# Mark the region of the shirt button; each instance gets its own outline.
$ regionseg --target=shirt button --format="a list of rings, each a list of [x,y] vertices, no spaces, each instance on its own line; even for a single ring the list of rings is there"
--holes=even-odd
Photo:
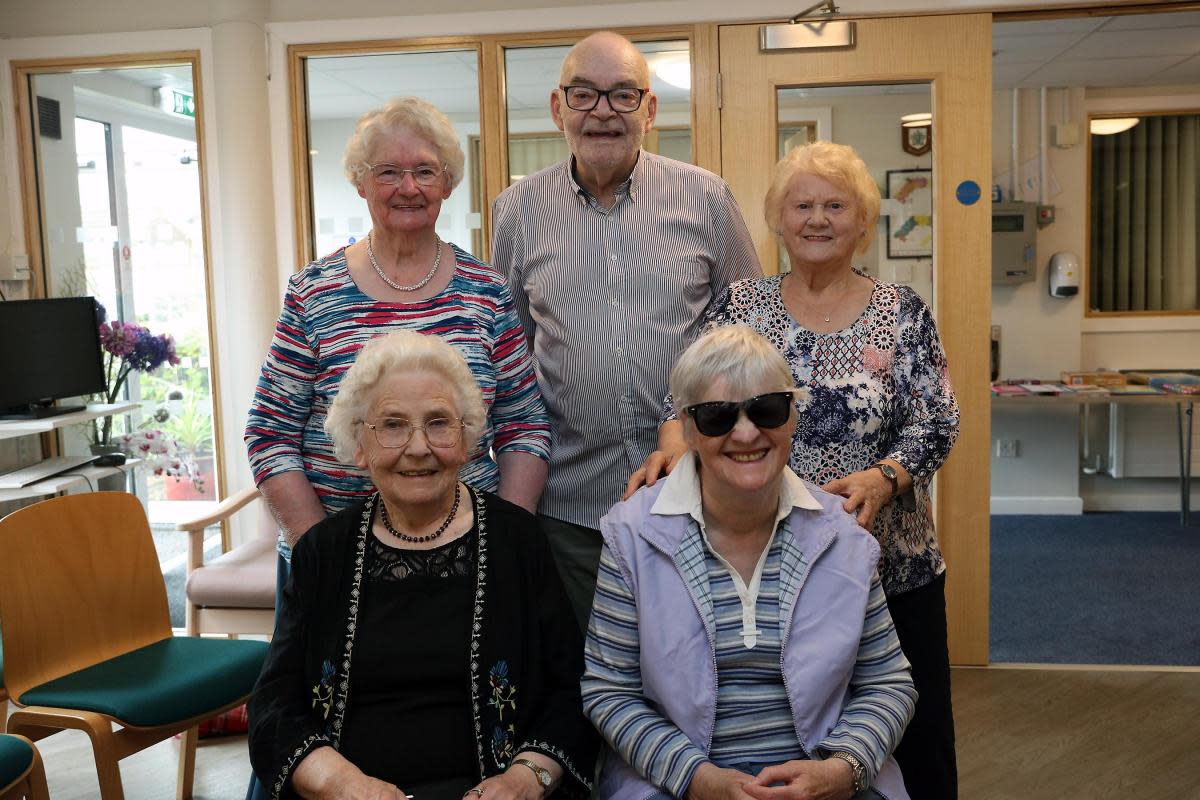
[[[618,260],[618,259],[617,255],[613,254],[612,256],[611,254],[611,260],[614,261],[614,262]]]
[[[619,306],[620,304],[619,300],[616,298],[612,298],[611,300],[611,304],[615,307]]]
[[[614,349],[615,355],[622,355],[623,353],[623,349],[619,346],[614,347]]]

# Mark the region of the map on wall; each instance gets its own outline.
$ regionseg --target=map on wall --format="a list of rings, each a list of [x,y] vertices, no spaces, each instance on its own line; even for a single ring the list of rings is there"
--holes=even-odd
[[[887,258],[931,258],[933,249],[932,204],[932,171],[928,169],[912,169],[908,170],[890,170],[886,172],[886,196],[892,201],[885,205],[889,209],[887,231]]]

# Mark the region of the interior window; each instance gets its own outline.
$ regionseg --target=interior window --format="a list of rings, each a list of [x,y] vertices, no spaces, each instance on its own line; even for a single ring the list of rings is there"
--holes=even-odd
[[[1105,312],[1194,311],[1200,309],[1197,272],[1197,202],[1200,197],[1200,114],[1172,114],[1162,115],[1093,118],[1090,122],[1091,166],[1089,288],[1090,309]]]

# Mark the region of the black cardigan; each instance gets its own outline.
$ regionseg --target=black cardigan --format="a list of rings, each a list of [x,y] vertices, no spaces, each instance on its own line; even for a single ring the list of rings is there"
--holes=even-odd
[[[480,780],[503,772],[517,752],[536,751],[556,760],[565,770],[558,794],[574,799],[589,796],[598,738],[582,712],[579,683],[583,669],[582,640],[546,540],[534,515],[493,495],[473,491],[478,538],[475,604],[470,646],[471,700]],[[294,767],[312,750],[323,745],[339,747],[351,680],[357,616],[366,543],[377,495],[318,523],[297,543],[267,659],[249,704],[251,765],[274,797],[295,797],[289,778]]]

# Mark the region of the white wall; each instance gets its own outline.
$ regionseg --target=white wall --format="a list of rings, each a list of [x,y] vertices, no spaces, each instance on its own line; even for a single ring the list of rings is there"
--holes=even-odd
[[[1064,249],[1085,258],[1089,226],[1087,216],[1087,117],[1089,112],[1200,107],[1200,95],[1193,89],[1170,87],[1161,89],[1049,90],[1046,125],[1067,121],[1078,123],[1082,142],[1071,149],[1048,148],[1048,187],[1053,179],[1062,190],[1046,199],[1056,207],[1056,222],[1037,233],[1036,280],[1015,286],[993,285],[992,321],[1002,329],[1000,378],[1056,378],[1063,369],[1200,368],[1200,318],[1110,319],[1085,318],[1086,301],[1082,293],[1072,298],[1054,298],[1048,294],[1047,269],[1050,256]],[[1177,510],[1179,503],[1178,483],[1172,479],[1115,479],[1102,475],[1082,475],[1079,468],[1079,425],[1077,412],[1014,408],[1005,404],[992,413],[991,505],[995,513],[1078,513],[1082,510]],[[1007,191],[1012,123],[1012,94],[1003,90],[993,95],[993,174]],[[1038,154],[1038,90],[1020,91],[1019,164]],[[1001,439],[1017,439],[1020,453],[1016,458],[997,458],[995,443]],[[1163,439],[1161,447],[1176,448],[1175,439]],[[1173,407],[1164,407],[1161,413],[1174,415]],[[1200,485],[1192,494],[1200,497]]]

